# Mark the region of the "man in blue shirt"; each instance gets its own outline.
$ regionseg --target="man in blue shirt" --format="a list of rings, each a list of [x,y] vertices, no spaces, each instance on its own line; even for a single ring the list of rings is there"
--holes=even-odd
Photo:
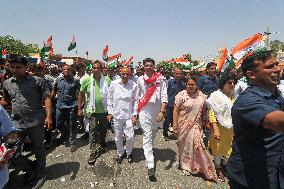
[[[197,82],[197,88],[205,94],[207,95],[211,95],[210,94],[218,89],[218,80],[216,76],[216,64],[213,62],[209,62],[206,66],[207,71],[207,75],[204,75],[199,78]]]
[[[58,78],[57,77],[52,95],[53,98],[57,93],[58,98],[56,106],[56,120],[57,128],[60,130],[61,134],[61,138],[62,140],[66,140],[64,144],[68,145],[70,144],[70,151],[73,152],[77,149],[75,144],[76,134],[76,127],[75,123],[76,121],[75,110],[77,99],[77,95],[79,91],[80,87],[80,81],[78,80],[72,75],[70,66],[68,65],[64,65],[62,70],[63,76]],[[67,124],[64,123],[67,122]]]
[[[7,142],[12,139],[15,139],[17,135],[16,134],[14,131],[15,131],[15,128],[13,126],[11,119],[10,119],[8,114],[2,106],[0,104],[0,144],[1,146],[2,142]],[[0,188],[3,188],[8,181],[9,177],[9,175],[7,165],[7,161],[0,161]],[[1,138],[4,138],[4,141],[1,141]]]
[[[178,68],[174,68],[173,71],[173,78],[168,80],[167,95],[168,93],[168,103],[166,106],[166,114],[165,121],[163,125],[163,135],[166,141],[168,141],[168,131],[170,123],[172,126],[173,118],[173,109],[174,105],[175,97],[179,92],[185,89],[185,84],[182,79],[183,75],[183,74],[182,70]]]
[[[209,96],[210,96],[211,93],[217,90],[218,90],[218,80],[216,74],[216,63],[212,62],[209,62],[206,66],[207,74],[200,77],[197,81],[197,88],[203,93]],[[204,130],[204,135],[205,135],[204,139],[204,143],[207,148],[208,146],[208,142],[210,134],[210,130],[206,128]]]
[[[284,100],[281,96],[280,91],[278,91],[277,86],[279,84],[280,72],[276,58],[272,54],[272,52],[265,49],[261,49],[255,51],[243,61],[241,68],[244,74],[247,78],[250,84],[248,88],[239,95],[232,108],[232,118],[234,131],[233,146],[233,150],[227,165],[227,172],[231,189],[284,189]]]

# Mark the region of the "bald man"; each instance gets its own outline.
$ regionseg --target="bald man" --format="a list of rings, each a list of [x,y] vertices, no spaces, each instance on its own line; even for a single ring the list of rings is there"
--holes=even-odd
[[[128,162],[131,163],[133,162],[132,150],[134,145],[134,131],[133,127],[137,122],[137,107],[138,97],[137,84],[130,80],[131,74],[131,70],[127,67],[123,67],[120,71],[121,78],[116,80],[112,82],[109,88],[107,103],[108,116],[107,117],[108,121],[111,121],[113,118],[114,125],[114,129],[115,139],[117,150],[117,163],[120,164],[122,163],[124,156],[123,137],[123,133],[126,138],[126,153]]]

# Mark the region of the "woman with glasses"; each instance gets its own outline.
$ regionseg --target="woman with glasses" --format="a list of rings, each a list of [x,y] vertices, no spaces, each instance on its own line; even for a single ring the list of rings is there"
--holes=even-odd
[[[233,127],[231,115],[231,110],[233,103],[235,99],[233,95],[233,91],[235,84],[235,76],[229,73],[225,73],[220,76],[218,86],[219,84],[219,90],[213,92],[207,100],[206,100],[208,108],[209,120],[212,130],[209,141],[209,147],[214,157],[214,161],[217,173],[219,180],[224,181],[225,177],[224,174],[224,170],[221,164],[223,157],[223,165],[226,165],[227,160],[231,153],[232,149],[231,147],[233,135]]]

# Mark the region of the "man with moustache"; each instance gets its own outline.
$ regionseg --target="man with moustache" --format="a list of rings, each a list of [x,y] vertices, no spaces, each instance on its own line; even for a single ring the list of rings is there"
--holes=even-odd
[[[251,52],[244,60],[241,66],[244,75],[248,79],[249,86],[239,95],[232,108],[232,117],[234,133],[232,149],[233,149],[227,165],[227,172],[231,189],[284,189],[284,130],[284,100],[280,92],[277,88],[280,76],[280,71],[277,60],[269,50],[263,48]]]
[[[148,175],[151,182],[156,182],[155,171],[154,159],[153,152],[153,144],[156,132],[164,117],[166,105],[168,101],[167,96],[167,82],[166,78],[159,73],[155,71],[155,61],[150,58],[145,58],[143,62],[145,74],[143,76],[139,77],[137,82],[138,86],[139,103],[138,104],[139,121],[141,125],[141,128],[143,132],[143,145],[144,153],[146,160],[146,164],[148,168]]]
[[[49,91],[45,81],[40,77],[29,75],[27,72],[27,58],[17,55],[10,55],[9,61],[12,77],[4,81],[3,86],[3,98],[0,102],[4,107],[11,104],[12,106],[12,113],[11,118],[21,141],[23,144],[27,135],[31,139],[32,147],[32,151],[35,155],[35,160],[33,161],[19,153],[12,159],[12,163],[23,171],[26,172],[23,179],[25,186],[32,188],[39,188],[44,184],[46,176],[45,174],[46,158],[45,150],[43,145],[44,139],[44,125],[50,130],[52,127],[52,105]],[[43,101],[45,106],[45,113],[43,106]]]
[[[56,121],[57,127],[61,133],[61,139],[68,147],[70,144],[70,152],[75,152],[77,148],[75,144],[76,134],[76,117],[75,113],[76,101],[77,95],[80,88],[80,81],[73,76],[71,71],[71,67],[68,65],[64,65],[62,68],[62,77],[58,77],[55,82],[53,91],[51,96],[54,97],[57,95],[58,99],[56,105]]]
[[[181,69],[177,68],[173,68],[173,78],[169,79],[168,82],[167,92],[168,98],[168,102],[166,106],[166,112],[165,121],[163,125],[163,136],[166,142],[167,141],[169,140],[168,135],[168,131],[171,124],[172,127],[173,123],[173,113],[175,97],[179,92],[185,89],[185,84],[182,79],[183,75],[183,73]]]
[[[128,162],[131,163],[133,162],[132,150],[134,146],[134,131],[133,127],[137,122],[137,106],[138,96],[137,85],[130,78],[132,74],[129,67],[123,67],[120,73],[121,79],[118,79],[112,82],[109,88],[108,95],[108,102],[107,100],[108,108],[108,121],[111,121],[113,118],[114,128],[115,139],[117,150],[117,163],[120,164],[122,163],[124,156],[123,138],[123,134],[125,134],[126,142],[126,153]]]
[[[81,86],[80,91],[78,98],[78,115],[81,116],[83,115],[82,112],[84,100],[85,100],[86,106],[85,112],[86,116],[89,120],[89,134],[90,152],[91,150],[90,156],[88,160],[88,165],[93,165],[96,161],[98,157],[102,154],[106,147],[105,140],[106,135],[107,131],[107,103],[108,87],[102,74],[102,62],[98,60],[94,62],[92,70],[92,75],[86,78],[81,82]],[[85,93],[86,95],[86,101],[85,98]]]

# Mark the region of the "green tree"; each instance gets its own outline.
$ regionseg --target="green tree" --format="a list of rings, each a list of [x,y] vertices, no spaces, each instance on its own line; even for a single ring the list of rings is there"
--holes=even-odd
[[[278,40],[273,40],[272,42],[271,40],[269,47],[270,45],[271,51],[272,49],[274,53],[276,53],[281,50],[282,51],[284,51],[284,43]]]
[[[4,36],[0,36],[0,48],[5,49],[7,52],[7,54],[18,54],[26,56],[29,56],[29,53],[37,53],[40,51],[38,45],[36,44],[26,44],[22,42],[22,41],[18,39],[14,39],[12,36],[8,35]]]

